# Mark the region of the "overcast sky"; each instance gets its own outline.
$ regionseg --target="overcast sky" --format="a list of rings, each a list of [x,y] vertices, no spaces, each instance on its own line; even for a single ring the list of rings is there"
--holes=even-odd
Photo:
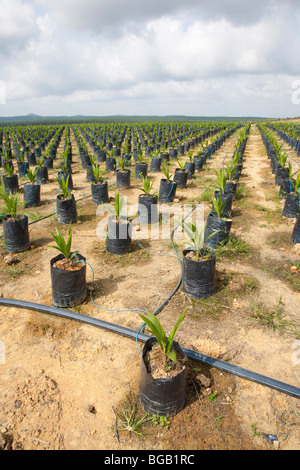
[[[116,114],[131,115],[163,115],[176,114],[192,116],[243,116],[292,117],[300,115],[300,102],[292,98],[300,87],[300,0],[294,0],[41,0],[0,0],[0,116],[9,116],[33,113],[44,115],[74,115],[78,114],[99,116]]]

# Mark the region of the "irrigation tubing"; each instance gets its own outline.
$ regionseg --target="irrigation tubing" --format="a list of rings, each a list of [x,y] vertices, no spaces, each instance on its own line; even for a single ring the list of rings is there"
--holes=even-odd
[[[277,380],[254,372],[226,362],[183,347],[183,350],[190,359],[207,365],[256,383],[273,389],[286,394],[295,398],[300,398],[300,388],[281,382]],[[0,305],[8,307],[27,309],[76,321],[100,328],[135,340],[136,338],[136,331],[122,326],[91,317],[86,316],[79,313],[45,305],[20,300],[0,298]],[[139,334],[139,340],[144,343],[151,337],[145,334]]]

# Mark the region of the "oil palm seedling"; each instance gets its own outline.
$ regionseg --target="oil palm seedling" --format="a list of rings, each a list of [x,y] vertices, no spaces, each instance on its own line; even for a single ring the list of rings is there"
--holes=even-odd
[[[142,186],[141,191],[142,189],[143,194],[139,195],[138,204],[138,219],[140,223],[150,224],[158,222],[159,218],[158,209],[158,196],[152,191],[154,183],[147,175],[146,177],[142,176]]]
[[[33,170],[29,169],[28,170],[26,174],[26,177],[29,183],[25,183],[23,189],[23,194],[24,208],[40,206],[41,202],[40,196],[41,194],[41,188],[40,184],[37,184],[37,179],[38,167],[35,167]]]
[[[139,388],[139,394],[142,405],[145,411],[157,416],[174,416],[181,411],[185,403],[187,391],[187,368],[188,362],[187,357],[178,343],[173,339],[186,314],[186,308],[179,317],[171,333],[167,335],[157,317],[149,312],[147,312],[147,316],[139,315],[145,324],[149,328],[151,335],[144,345],[142,356],[141,370]],[[153,374],[152,364],[155,365],[156,373],[155,378]]]
[[[7,252],[16,253],[26,251],[30,245],[28,223],[28,216],[18,214],[20,195],[11,193],[8,195],[4,189],[0,187],[0,197],[3,201],[6,209],[7,216],[3,220],[3,232],[4,244]]]
[[[66,178],[63,174],[61,177],[56,178],[58,185],[60,189],[60,193],[56,198],[56,208],[57,218],[60,223],[69,225],[71,223],[77,223],[77,211],[76,202],[74,196],[69,188],[69,174]]]
[[[49,247],[59,251],[58,255],[50,260],[52,292],[52,304],[56,307],[66,308],[73,307],[82,303],[86,298],[87,293],[86,280],[86,259],[77,251],[71,251],[72,239],[72,229],[70,223],[67,238],[65,239],[61,231],[56,227],[56,234],[50,233],[55,245],[49,245]]]
[[[120,195],[118,189],[115,193],[115,201],[113,207],[107,206],[112,215],[108,219],[107,231],[106,236],[106,250],[113,254],[122,255],[129,252],[131,244],[131,230],[130,223],[126,214],[123,213],[123,210],[125,202],[124,198]]]
[[[15,168],[14,168],[13,164],[6,161],[5,165],[3,167],[5,173],[3,176],[3,181],[6,193],[9,195],[11,193],[13,194],[19,191],[19,183],[18,176],[15,172]]]
[[[130,187],[130,181],[131,173],[130,169],[126,168],[126,160],[121,157],[117,159],[116,180],[116,185],[118,189],[129,189]]]
[[[162,174],[163,172],[164,177],[160,182],[159,197],[159,201],[162,202],[173,202],[175,197],[177,187],[177,183],[175,181],[171,181],[172,176],[170,173],[167,162],[164,162],[164,163],[161,168]]]

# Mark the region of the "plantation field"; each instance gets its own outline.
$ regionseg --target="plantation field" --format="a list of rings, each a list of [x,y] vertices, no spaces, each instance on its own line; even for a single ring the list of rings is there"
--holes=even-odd
[[[137,331],[143,324],[137,310],[153,312],[168,299],[158,313],[158,318],[167,331],[171,331],[182,311],[187,307],[187,314],[176,335],[176,340],[184,347],[300,388],[300,306],[300,244],[292,245],[292,233],[297,219],[282,217],[285,200],[280,195],[261,134],[260,123],[251,123],[243,157],[243,167],[232,209],[232,227],[228,243],[216,249],[216,269],[215,292],[207,298],[197,300],[184,293],[180,284],[181,267],[168,236],[142,239],[144,227],[138,223],[135,209],[142,187],[141,180],[135,177],[133,156],[131,160],[131,188],[120,190],[120,196],[126,197],[134,228],[130,253],[120,256],[105,251],[105,240],[97,237],[97,228],[105,216],[91,200],[91,189],[78,147],[78,135],[89,156],[96,155],[93,143],[107,134],[135,135],[135,129],[148,130],[154,141],[164,124],[81,124],[54,126],[50,143],[60,130],[60,138],[53,169],[49,169],[49,181],[41,186],[42,206],[19,210],[29,217],[31,248],[15,255],[7,254],[2,242],[0,261],[0,293],[2,298],[22,300],[52,306],[50,259],[56,255],[50,233],[57,227],[66,235],[69,227],[58,222],[55,211],[55,195],[58,190],[57,175],[68,132],[72,155],[73,194],[77,202],[78,221],[72,225],[72,247],[87,259],[88,294],[85,302],[69,310]],[[126,414],[134,410],[140,417],[145,415],[137,398],[141,357],[136,341],[86,324],[25,309],[0,305],[0,339],[5,346],[5,361],[0,362],[0,434],[5,448],[22,449],[186,450],[231,449],[297,450],[299,446],[300,404],[297,398],[195,361],[189,361],[188,397],[184,409],[176,416],[165,420],[149,419],[141,429],[141,435],[126,430]],[[202,142],[196,142],[190,150],[195,155],[232,128],[232,133],[188,182],[186,189],[177,189],[175,200],[168,207],[203,204],[205,218],[211,212],[214,193],[218,188],[217,172],[232,158],[245,125],[222,123],[183,124],[192,136],[213,130]],[[298,170],[299,154],[275,130],[291,128],[293,123],[272,122],[268,130],[287,155],[295,174]],[[105,173],[109,188],[110,206],[115,202],[116,172]],[[9,136],[16,138],[28,127],[3,128],[3,147]],[[148,171],[155,191],[159,191],[162,174]],[[33,126],[37,142],[52,126]],[[174,239],[174,247],[181,258],[186,239]],[[170,159],[168,167],[172,176],[178,166],[177,160]],[[168,132],[181,133],[180,123],[166,128]],[[21,200],[26,178],[19,178]],[[188,151],[184,151],[180,161],[188,161]],[[276,435],[276,443],[269,439],[267,435]],[[144,156],[150,167],[151,154]],[[13,149],[12,160],[16,169],[15,153]],[[48,143],[41,153],[47,155]],[[98,164],[105,171],[105,161]],[[6,211],[0,201],[1,214]]]

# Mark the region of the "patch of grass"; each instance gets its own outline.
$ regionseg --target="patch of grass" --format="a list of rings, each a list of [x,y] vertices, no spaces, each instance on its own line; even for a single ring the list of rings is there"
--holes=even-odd
[[[242,256],[246,256],[251,257],[252,253],[252,250],[249,244],[246,243],[242,238],[235,236],[231,236],[228,241],[226,245],[221,246],[216,250],[217,258],[225,257]]]
[[[252,307],[251,316],[254,320],[264,327],[270,329],[274,332],[278,332],[280,335],[287,334],[292,336],[299,340],[300,336],[300,332],[296,323],[288,318],[284,311],[284,305],[281,298],[277,302],[274,307],[269,308],[263,302],[254,303]]]
[[[30,271],[25,269],[25,268],[15,265],[17,264],[12,264],[12,265],[10,268],[4,269],[4,273],[8,276],[12,278],[16,278],[24,274],[29,274],[30,272]]]
[[[150,421],[153,421],[153,418],[150,414],[146,413],[141,414],[138,405],[138,394],[132,394],[127,396],[126,402],[122,405],[122,409],[118,413],[112,408],[116,418],[115,427],[115,431],[118,437],[118,431],[124,431],[128,432],[144,438],[145,435],[142,430],[143,426]]]

